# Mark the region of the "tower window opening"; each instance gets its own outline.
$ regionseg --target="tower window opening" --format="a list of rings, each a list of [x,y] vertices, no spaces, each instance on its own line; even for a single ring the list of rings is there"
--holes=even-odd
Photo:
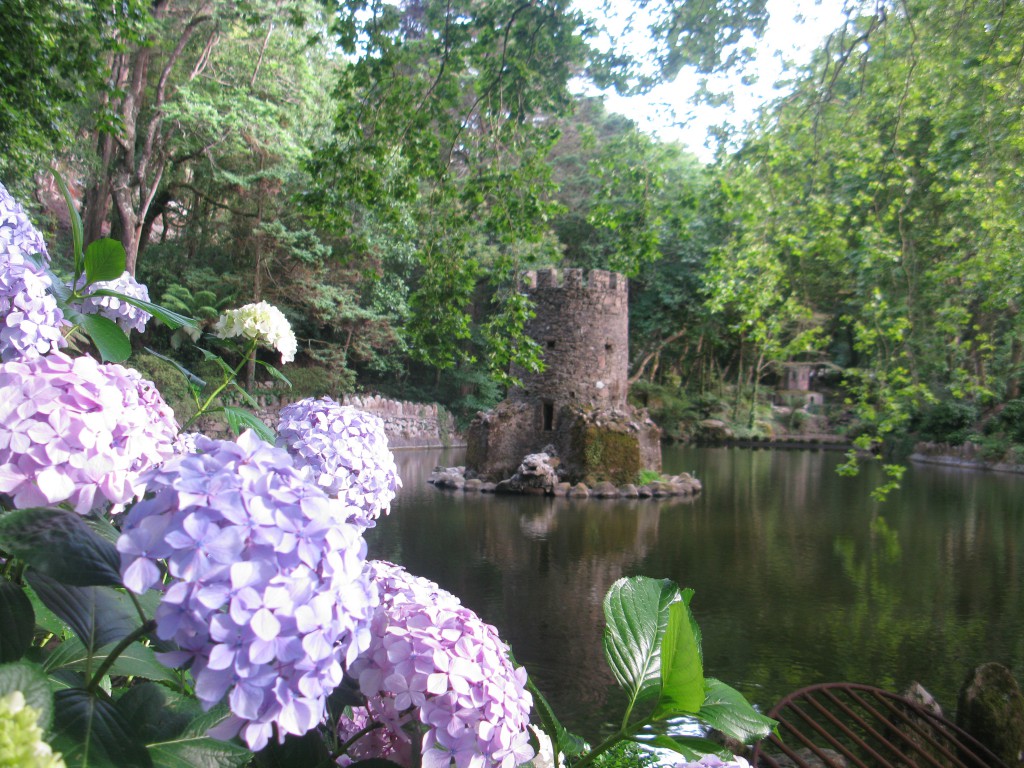
[[[613,350],[613,346],[610,342],[605,344],[605,351],[609,352]]]
[[[543,431],[553,431],[554,413],[554,403],[549,401],[544,401],[542,404]]]
[[[556,341],[554,340],[548,340],[546,343],[546,348],[549,349],[554,349],[556,345]]]

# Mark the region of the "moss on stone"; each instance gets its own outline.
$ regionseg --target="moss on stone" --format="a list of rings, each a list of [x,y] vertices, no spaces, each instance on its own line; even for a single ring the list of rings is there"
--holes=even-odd
[[[640,448],[636,435],[618,430],[613,427],[590,424],[580,424],[578,444],[582,462],[582,475],[594,481],[608,481],[620,485],[630,482],[635,479],[641,469]]]

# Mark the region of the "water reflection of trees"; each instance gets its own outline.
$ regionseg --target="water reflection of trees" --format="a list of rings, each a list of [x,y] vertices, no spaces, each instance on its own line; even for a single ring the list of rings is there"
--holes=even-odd
[[[615,707],[600,645],[601,598],[618,576],[638,573],[669,578],[697,590],[693,606],[703,634],[708,673],[727,679],[764,707],[787,691],[812,682],[843,679],[900,687],[917,678],[951,708],[964,674],[977,662],[997,660],[1019,668],[1024,659],[1024,608],[1021,604],[1019,478],[925,469],[910,472],[902,490],[880,506],[870,500],[871,476],[850,480],[835,476],[836,456],[811,452],[706,450],[686,453],[674,471],[696,469],[706,488],[696,502],[588,502],[445,494],[422,484],[414,495],[410,476],[394,521],[385,521],[372,536],[374,549],[443,584],[499,628],[569,722],[592,734]]]

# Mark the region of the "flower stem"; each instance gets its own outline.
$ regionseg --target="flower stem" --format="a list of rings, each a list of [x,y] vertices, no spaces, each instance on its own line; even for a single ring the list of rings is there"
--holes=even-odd
[[[199,408],[196,413],[192,415],[182,427],[182,431],[186,429],[202,416],[208,412],[213,402],[231,382],[236,380],[243,367],[247,364],[249,358],[254,356],[258,345],[257,341],[253,340],[250,344],[238,366],[233,369],[229,375],[225,376],[224,380]]]
[[[120,641],[108,655],[85,688],[91,693],[95,692],[100,683],[121,653],[137,640],[152,632],[156,627],[156,620],[149,620],[140,626]]]

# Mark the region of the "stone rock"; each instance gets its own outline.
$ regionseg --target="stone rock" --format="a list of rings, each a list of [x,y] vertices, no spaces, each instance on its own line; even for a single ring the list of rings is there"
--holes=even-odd
[[[552,493],[555,486],[559,481],[555,466],[551,463],[552,457],[545,453],[537,453],[524,456],[516,472],[510,480],[511,488],[526,493],[535,494],[538,490],[542,493]]]
[[[474,478],[466,480],[464,487],[464,491],[479,491],[483,484],[481,480]]]
[[[590,491],[584,483],[580,482],[572,487],[566,495],[570,498],[590,498]]]
[[[554,491],[555,495],[562,496],[566,496],[572,487],[571,483],[562,481],[556,484]]]
[[[1024,698],[1016,680],[1008,668],[998,663],[986,663],[974,668],[967,677],[959,693],[956,722],[1009,765],[1020,765],[1024,756]]]
[[[592,495],[596,496],[599,498],[618,498],[620,494],[618,488],[612,483],[607,481],[603,481],[596,484],[592,490]]]
[[[492,482],[483,482],[479,489],[481,493],[496,493],[496,484]]]
[[[624,498],[638,498],[639,495],[636,486],[632,484],[626,484],[619,489],[619,495]]]
[[[513,487],[511,479],[505,479],[496,484],[494,491],[497,494],[516,494],[520,492],[520,489]]]
[[[637,488],[637,493],[639,498],[650,498],[654,495],[653,491],[649,485],[642,485]]]
[[[725,422],[715,419],[707,419],[700,422],[701,437],[706,440],[717,441],[732,439],[735,435]]]

